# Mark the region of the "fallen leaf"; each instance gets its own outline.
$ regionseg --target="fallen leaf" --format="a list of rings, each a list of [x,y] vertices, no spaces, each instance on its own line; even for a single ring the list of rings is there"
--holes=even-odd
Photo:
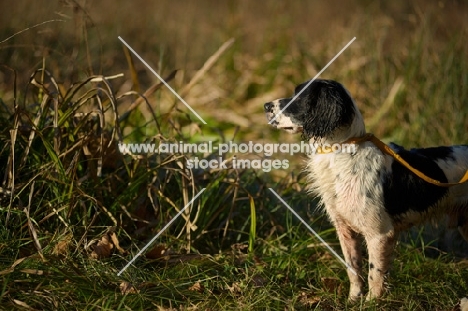
[[[110,256],[114,247],[113,243],[112,243],[110,238],[106,233],[101,239],[96,242],[96,240],[90,242],[89,249],[93,250],[92,251],[90,255],[92,257],[90,258],[99,259],[110,257]]]
[[[188,290],[192,291],[196,291],[200,293],[203,293],[204,291],[204,287],[201,283],[197,282],[188,288],[190,289]]]
[[[107,234],[110,236],[112,242],[119,253],[124,254],[125,252],[125,250],[120,247],[119,242],[117,236],[115,232],[112,232]]]
[[[120,290],[123,295],[130,294],[134,294],[139,293],[139,290],[134,287],[130,282],[124,281],[120,284]]]
[[[165,256],[167,252],[167,248],[166,246],[162,244],[157,244],[159,245],[156,245],[150,250],[145,254],[146,258],[151,259],[159,259],[165,257]],[[167,259],[169,258],[164,258]]]
[[[124,254],[126,251],[119,246],[119,242],[117,236],[114,231],[109,231],[103,235],[100,239],[94,239],[87,244],[86,249],[91,251],[90,257],[96,259],[100,259],[110,257],[114,250],[120,251],[118,253]]]
[[[64,255],[67,253],[69,244],[69,241],[64,240],[60,240],[54,247],[52,253],[55,255]]]
[[[61,240],[56,243],[52,251],[53,254],[56,255],[65,255],[68,253],[73,237],[73,235],[71,234],[67,234],[69,235],[64,236]]]

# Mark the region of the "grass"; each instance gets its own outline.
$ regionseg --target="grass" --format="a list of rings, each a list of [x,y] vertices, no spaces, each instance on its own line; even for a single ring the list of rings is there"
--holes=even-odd
[[[465,5],[457,2],[407,4],[401,0],[391,4],[360,1],[338,5],[300,2],[287,4],[272,1],[212,3],[207,0],[199,2],[181,1],[176,5],[170,1],[125,3],[67,1],[60,3],[22,2],[0,13],[2,21],[11,20],[0,32],[0,58],[3,66],[0,77],[0,212],[0,309],[75,310],[220,310],[224,309],[257,310],[452,310],[468,292],[467,260],[436,248],[421,235],[411,236],[398,245],[393,270],[388,280],[392,290],[380,302],[347,304],[348,281],[342,265],[325,250],[267,189],[272,187],[294,208],[338,251],[339,247],[334,230],[316,207],[317,199],[306,196],[301,157],[288,157],[290,168],[267,173],[250,169],[194,170],[184,169],[185,154],[121,155],[116,142],[179,142],[214,141],[297,142],[299,138],[267,128],[261,103],[290,94],[295,85],[315,75],[354,35],[358,39],[322,75],[345,83],[359,104],[370,130],[381,138],[407,146],[422,146],[465,143],[468,126],[468,74]],[[204,127],[116,38],[120,35],[159,72],[209,124]],[[204,187],[204,194],[120,277],[117,272]],[[217,155],[198,153],[198,158],[211,159]]]

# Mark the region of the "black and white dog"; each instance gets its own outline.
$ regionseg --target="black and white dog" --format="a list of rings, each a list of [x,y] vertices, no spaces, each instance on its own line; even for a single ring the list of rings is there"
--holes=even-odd
[[[457,227],[466,241],[468,241],[468,183],[447,187],[441,187],[426,182],[380,149],[369,140],[356,143],[353,153],[335,152],[310,154],[307,164],[307,170],[311,193],[319,195],[332,223],[336,228],[345,260],[352,269],[348,269],[350,284],[349,299],[354,300],[364,294],[364,280],[362,276],[362,263],[361,246],[363,237],[367,245],[369,257],[368,292],[367,299],[379,297],[384,293],[384,277],[389,268],[393,251],[399,232],[425,221],[446,219],[449,227]],[[307,82],[296,87],[295,94],[302,92],[288,107],[287,105],[294,97],[275,100],[264,105],[266,115],[271,124],[292,133],[302,133],[304,139],[312,143],[331,146],[364,136],[366,132],[363,118],[349,92],[339,83],[329,80],[316,80],[307,87]],[[468,145],[407,150],[395,144],[389,146],[409,164],[429,177],[442,182],[458,182],[468,169]]]

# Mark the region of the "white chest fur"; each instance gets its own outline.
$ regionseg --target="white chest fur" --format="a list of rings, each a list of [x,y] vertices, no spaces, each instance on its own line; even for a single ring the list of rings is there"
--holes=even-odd
[[[344,221],[355,230],[359,232],[377,230],[381,233],[390,229],[391,225],[390,218],[385,211],[383,199],[382,173],[386,171],[386,158],[372,144],[366,143],[359,147],[354,154],[344,153],[314,154],[310,156],[307,166],[311,187],[311,191],[320,196],[325,208],[334,224],[337,220]]]

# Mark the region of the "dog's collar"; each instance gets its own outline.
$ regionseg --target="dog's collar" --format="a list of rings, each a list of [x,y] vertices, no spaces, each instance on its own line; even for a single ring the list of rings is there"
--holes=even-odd
[[[391,148],[371,133],[367,133],[360,137],[353,137],[342,143],[354,144],[358,144],[366,141],[370,141],[384,153],[391,156],[398,162],[415,174],[422,179],[427,182],[441,187],[449,187],[457,185],[464,183],[468,181],[468,169],[462,178],[457,182],[444,183],[429,177],[417,169],[412,166],[407,162]]]
[[[367,133],[360,137],[352,137],[340,143],[342,145],[357,144],[361,143],[365,141],[370,141],[373,134],[369,133]],[[335,150],[329,146],[327,147],[321,145],[316,148],[315,153],[320,154],[324,154],[335,153]]]

